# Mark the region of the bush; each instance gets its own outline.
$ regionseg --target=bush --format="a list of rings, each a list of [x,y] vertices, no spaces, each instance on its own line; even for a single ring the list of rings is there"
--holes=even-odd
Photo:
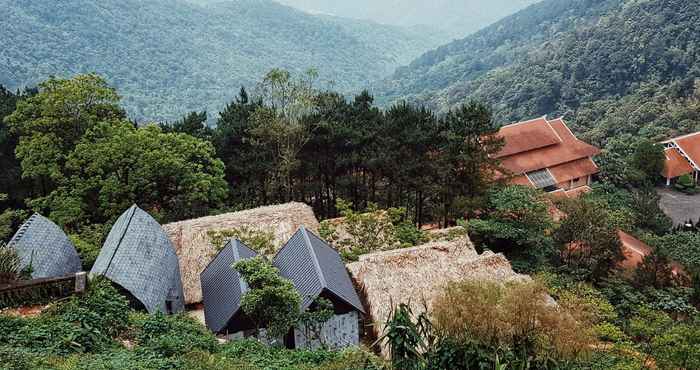
[[[339,358],[339,353],[325,350],[290,350],[279,348],[271,347],[254,340],[241,340],[225,344],[220,351],[221,355],[227,358],[237,359],[262,369],[290,369],[311,368],[322,365],[331,363]]]
[[[339,199],[336,203],[336,207],[343,218],[339,224],[334,224],[327,220],[322,222],[319,231],[321,237],[332,243],[340,250],[341,254],[346,261],[353,261],[363,254],[384,250],[388,250],[413,246],[429,240],[427,235],[406,218],[406,208],[391,208],[387,210],[379,209],[375,203],[369,203],[365,212],[355,212],[352,208],[352,203]]]
[[[274,240],[275,240],[274,233],[255,229],[243,226],[243,227],[217,231],[209,231],[207,233],[216,249],[219,250],[223,249],[229,240],[234,239],[238,239],[244,243],[247,246],[260,254],[269,256],[274,255],[277,250]]]
[[[291,281],[280,276],[278,269],[263,257],[257,257],[236,263],[234,267],[249,286],[249,290],[242,296],[241,307],[246,314],[256,325],[256,329],[266,328],[268,335],[272,338],[279,338],[286,334],[296,323],[300,312],[301,298]]]
[[[4,242],[0,241],[0,284],[13,281],[17,279],[20,273],[20,259],[15,249],[8,246]]]
[[[114,287],[110,281],[103,277],[96,277],[90,281],[87,292],[83,295],[73,295],[64,303],[58,305],[48,313],[68,322],[74,323],[85,329],[87,333],[101,334],[107,337],[116,337],[128,327],[130,310],[128,300]]]
[[[521,282],[505,284],[486,282],[466,281],[450,284],[436,300],[433,305],[434,324],[440,336],[452,338],[461,343],[477,342],[491,348],[507,348],[517,354],[525,354],[541,362],[575,360],[587,353],[594,340],[592,331],[590,314],[572,306],[558,305],[550,301],[544,286],[541,282]]]
[[[213,334],[194,319],[183,314],[167,316],[159,312],[152,315],[135,314],[131,317],[134,322],[134,338],[141,348],[164,357],[170,357],[193,351],[204,351],[213,353],[217,351],[217,341]]]
[[[690,194],[691,195],[697,193],[697,187],[693,179],[690,175],[686,174],[679,177],[676,182],[674,188],[686,194]]]
[[[90,271],[99,254],[107,231],[105,225],[91,225],[83,228],[80,234],[73,234],[69,236],[74,245],[81,259],[83,271]]]

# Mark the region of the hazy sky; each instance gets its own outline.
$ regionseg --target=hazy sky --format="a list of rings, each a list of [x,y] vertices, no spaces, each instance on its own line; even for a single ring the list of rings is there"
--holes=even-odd
[[[455,37],[462,37],[522,8],[539,0],[275,0],[281,3],[302,9],[311,12],[317,12],[352,18],[367,19],[382,23],[406,26],[422,25],[428,25],[448,31]]]

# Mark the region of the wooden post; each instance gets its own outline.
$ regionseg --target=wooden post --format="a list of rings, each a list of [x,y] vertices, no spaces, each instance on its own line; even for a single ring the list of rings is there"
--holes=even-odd
[[[79,272],[75,274],[75,293],[80,294],[84,293],[86,291],[87,283],[87,273],[85,272]]]

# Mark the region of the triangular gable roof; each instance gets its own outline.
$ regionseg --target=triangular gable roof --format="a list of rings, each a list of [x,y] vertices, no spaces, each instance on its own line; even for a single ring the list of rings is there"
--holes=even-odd
[[[673,143],[681,153],[685,155],[690,162],[692,166],[696,169],[700,170],[700,132],[690,134],[686,135],[675,138],[662,142],[664,144],[668,144]]]
[[[31,264],[32,270],[32,278],[47,278],[64,276],[78,272],[82,269],[80,258],[73,244],[61,228],[51,221],[36,212],[20,227],[8,244],[12,248],[16,250],[20,258],[20,266],[23,270]]]
[[[103,275],[125,289],[141,302],[149,313],[153,313],[157,311],[168,312],[178,312],[184,310],[184,304],[178,259],[170,241],[158,222],[147,213],[134,205],[121,215],[113,226],[91,271],[91,275]]]
[[[206,326],[215,333],[219,333],[230,327],[232,332],[248,329],[246,321],[241,319],[238,323],[231,321],[241,317],[241,303],[243,295],[247,292],[248,286],[237,271],[232,266],[237,262],[256,257],[257,253],[249,248],[239,240],[235,239],[228,242],[225,246],[210,263],[200,275],[202,289],[205,319]]]
[[[292,281],[302,298],[302,310],[309,309],[314,300],[325,293],[329,293],[336,299],[358,311],[364,313],[364,309],[350,277],[338,252],[317,236],[302,226],[281,249],[275,257],[273,263],[279,269],[282,276]]]
[[[689,161],[681,155],[679,151],[675,148],[668,148],[664,150],[665,157],[664,168],[662,171],[662,175],[666,178],[675,178],[681,176],[685,174],[689,174],[693,172],[693,168]]]

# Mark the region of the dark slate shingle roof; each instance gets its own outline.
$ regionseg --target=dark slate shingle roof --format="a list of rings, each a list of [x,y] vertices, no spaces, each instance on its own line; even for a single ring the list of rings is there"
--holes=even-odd
[[[147,213],[134,205],[121,215],[113,226],[91,271],[91,275],[103,275],[128,291],[151,313],[158,311],[170,313],[182,311],[184,307],[184,299],[178,259],[171,242],[159,224]]]
[[[328,292],[342,301],[360,312],[364,313],[364,309],[340,256],[337,251],[320,238],[302,226],[277,254],[274,259],[274,265],[279,269],[282,276],[292,281],[302,297],[302,310],[308,309],[315,299],[323,293]]]
[[[231,323],[232,319],[240,313],[242,297],[248,289],[246,282],[232,266],[239,261],[256,257],[257,253],[252,250],[240,241],[236,239],[228,242],[225,246],[210,263],[200,275],[202,290],[206,326],[216,334],[226,330],[230,323],[234,332],[245,328],[241,327],[244,323]]]
[[[22,225],[10,241],[8,245],[16,250],[20,258],[20,265],[23,269],[32,264],[32,278],[45,278],[65,276],[82,270],[80,258],[74,246],[66,234],[54,223],[48,219],[38,214],[34,214]]]

